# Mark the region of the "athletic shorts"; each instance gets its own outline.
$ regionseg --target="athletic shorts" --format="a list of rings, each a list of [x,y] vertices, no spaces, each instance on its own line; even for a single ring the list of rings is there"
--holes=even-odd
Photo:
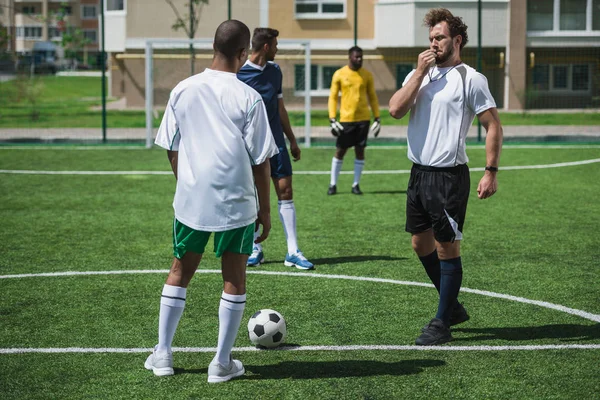
[[[274,156],[270,158],[271,174],[271,178],[280,178],[287,177],[292,175],[292,167],[290,157],[286,146],[278,147],[279,153]]]
[[[250,255],[252,251],[254,239],[254,223],[247,226],[226,231],[218,232],[214,232],[214,250],[217,257],[221,257],[224,252],[228,251],[233,253]],[[173,252],[175,257],[180,259],[189,251],[199,254],[203,254],[212,232],[201,231],[195,230],[183,224],[174,218],[173,229]]]
[[[467,164],[446,168],[436,168],[413,164],[409,181],[407,192],[406,221],[406,231],[413,234],[420,233],[432,228],[436,242],[451,242],[462,239],[462,233],[470,189],[470,176]]]
[[[342,135],[338,136],[335,147],[345,149],[355,146],[360,147],[367,147],[367,139],[369,132],[370,125],[370,121],[360,121],[358,122],[343,122],[341,123],[344,128]]]

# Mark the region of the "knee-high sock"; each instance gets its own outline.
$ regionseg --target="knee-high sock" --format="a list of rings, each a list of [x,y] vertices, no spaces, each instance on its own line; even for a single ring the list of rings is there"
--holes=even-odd
[[[278,202],[279,216],[284,229],[285,236],[287,241],[288,254],[293,254],[297,252],[298,248],[296,230],[296,213],[295,206],[293,200],[282,200]]]
[[[354,179],[353,186],[355,186],[359,184],[365,162],[364,160],[355,160],[354,165]]]
[[[159,320],[159,333],[157,351],[162,352],[171,352],[171,348],[174,335],[181,317],[184,310],[186,298],[186,288],[164,284],[160,305]]]
[[[343,164],[343,158],[342,160],[338,159],[335,157],[332,158],[331,174],[330,185],[337,185],[338,178]]]
[[[430,254],[419,258],[428,276],[438,292],[440,292],[440,259],[439,261],[437,250],[435,250]]]
[[[446,326],[449,326],[449,320],[462,283],[462,274],[463,276],[461,257],[447,260],[440,260],[441,279],[440,280],[440,299],[437,312],[436,317],[442,320]]]
[[[219,331],[217,348],[217,352],[214,359],[224,366],[229,366],[231,352],[240,326],[246,301],[246,294],[240,295],[233,295],[222,292],[219,308]]]

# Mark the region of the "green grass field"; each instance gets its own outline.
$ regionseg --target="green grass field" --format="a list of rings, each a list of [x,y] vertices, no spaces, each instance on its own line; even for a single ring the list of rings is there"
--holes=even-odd
[[[0,128],[102,128],[102,113],[98,110],[101,103],[101,79],[96,77],[78,77],[40,76],[31,81],[24,79],[0,83]],[[504,125],[600,125],[600,113],[569,113],[547,114],[525,113],[501,113],[501,120]],[[126,111],[118,110],[107,110],[107,128],[143,128],[145,124],[145,111],[137,110]],[[328,116],[326,110],[314,110],[311,114],[311,122],[313,126],[328,126]],[[382,112],[382,121],[383,125],[408,125],[408,118],[397,120],[391,118],[387,112]],[[299,111],[289,111],[290,121],[293,126],[304,126],[304,113]],[[159,127],[162,109],[153,122],[155,127]],[[34,109],[39,113],[34,121],[31,116]],[[27,98],[35,98],[35,106],[30,102]],[[383,108],[388,104],[381,104]]]
[[[326,196],[333,148],[308,148],[295,166],[294,189],[300,248],[318,267],[312,274],[283,266],[286,247],[274,197],[272,201],[273,232],[265,245],[266,264],[248,274],[248,303],[234,354],[244,362],[247,372],[241,379],[218,385],[207,384],[207,367],[216,345],[218,304],[221,288],[218,259],[208,252],[189,288],[186,308],[173,345],[198,349],[174,354],[176,375],[160,379],[142,367],[149,350],[156,342],[160,293],[171,258],[172,197],[175,185],[163,150],[93,147],[32,147],[0,148],[0,289],[0,392],[3,399],[79,399],[83,398],[172,399],[228,398],[293,399],[595,399],[600,391],[600,277],[598,255],[600,215],[600,146],[504,148],[501,167],[575,163],[556,168],[502,170],[499,174],[499,192],[489,200],[477,200],[475,189],[482,172],[471,171],[472,189],[462,246],[465,272],[461,297],[472,319],[453,328],[454,342],[425,351],[411,347],[377,348],[372,346],[411,346],[423,325],[436,313],[436,289],[417,285],[429,282],[403,231],[408,162],[405,147],[369,148],[361,186],[365,196],[350,195],[353,157],[348,154],[335,197]],[[251,314],[261,308],[275,308],[287,318],[289,344],[298,351],[250,351],[244,326]],[[468,148],[471,168],[484,166],[484,149],[474,146]],[[92,271],[120,273],[83,275],[16,277],[12,275]],[[7,170],[52,171],[56,173],[11,173]],[[55,352],[19,352],[11,349],[44,349]],[[476,289],[514,298],[493,297]],[[69,171],[95,171],[99,174],[77,174]]]

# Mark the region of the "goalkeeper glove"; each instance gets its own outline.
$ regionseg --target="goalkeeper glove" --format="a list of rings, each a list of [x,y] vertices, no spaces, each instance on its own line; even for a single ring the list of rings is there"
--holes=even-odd
[[[331,132],[333,136],[337,137],[341,135],[342,135],[344,129],[342,125],[334,118],[330,118],[330,120]]]
[[[375,118],[373,123],[370,128],[370,132],[375,138],[379,135],[381,128],[380,118]]]

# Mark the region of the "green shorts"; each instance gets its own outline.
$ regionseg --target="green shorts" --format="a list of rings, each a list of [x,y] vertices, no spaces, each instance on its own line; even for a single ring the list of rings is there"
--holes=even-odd
[[[224,252],[228,251],[233,253],[250,255],[253,247],[255,224],[253,223],[247,226],[220,232],[215,232],[214,241],[214,250],[217,257],[221,257]],[[208,232],[195,230],[183,224],[174,218],[173,229],[173,252],[175,257],[180,259],[189,251],[199,254],[203,254],[209,239],[212,232]]]

